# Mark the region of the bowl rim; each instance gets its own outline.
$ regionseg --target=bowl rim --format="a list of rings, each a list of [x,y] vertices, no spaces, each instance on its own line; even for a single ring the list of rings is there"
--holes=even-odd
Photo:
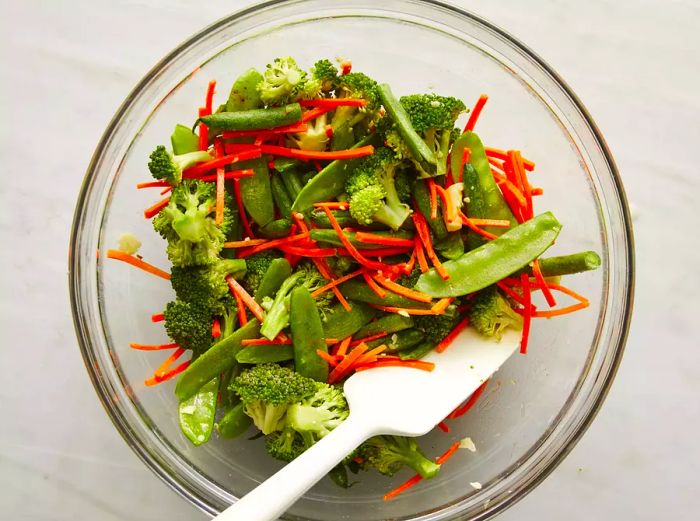
[[[80,260],[73,253],[77,251],[81,233],[80,222],[86,208],[91,184],[104,150],[131,104],[148,83],[184,51],[211,32],[232,22],[236,18],[281,5],[299,3],[304,0],[267,0],[232,12],[199,30],[174,48],[156,63],[131,90],[110,120],[95,148],[80,188],[72,222],[69,244],[68,277],[71,310],[78,342],[86,369],[97,394],[110,419],[126,443],[151,471],[180,496],[209,515],[218,513],[192,490],[181,483],[165,470],[165,466],[142,446],[122,412],[111,406],[110,396],[95,367],[89,328],[82,314],[82,298],[80,288]],[[627,266],[626,277],[620,282],[625,284],[624,304],[617,342],[606,377],[588,411],[567,441],[547,464],[539,468],[532,479],[525,481],[515,493],[487,508],[473,519],[482,520],[491,518],[517,503],[547,478],[572,450],[597,416],[609,392],[623,357],[632,317],[635,286],[635,254],[632,221],[627,199],[620,175],[606,140],[589,112],[568,84],[547,62],[521,41],[506,31],[471,11],[440,0],[398,0],[424,4],[430,8],[443,9],[483,26],[505,40],[509,45],[525,54],[547,73],[569,98],[588,126],[607,164],[615,188],[625,234],[624,244]]]

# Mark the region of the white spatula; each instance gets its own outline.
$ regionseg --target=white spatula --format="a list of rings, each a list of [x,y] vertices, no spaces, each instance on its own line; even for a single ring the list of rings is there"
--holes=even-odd
[[[435,363],[435,369],[431,372],[411,368],[397,367],[378,368],[357,373],[346,381],[344,389],[351,412],[347,420],[312,447],[215,518],[219,521],[274,521],[310,488],[366,439],[381,434],[420,436],[431,430],[471,394],[503,364],[519,345],[520,333],[507,331],[500,342],[490,341],[468,328],[444,353],[430,353],[425,359]]]

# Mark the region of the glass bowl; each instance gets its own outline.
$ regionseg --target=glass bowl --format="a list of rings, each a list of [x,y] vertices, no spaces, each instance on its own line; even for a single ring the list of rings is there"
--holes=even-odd
[[[397,94],[434,90],[472,102],[484,91],[491,97],[476,128],[487,145],[520,149],[538,165],[531,181],[545,190],[536,203],[538,211],[552,210],[565,226],[552,254],[591,249],[602,252],[603,269],[567,279],[571,287],[591,298],[591,306],[580,313],[534,323],[529,355],[513,357],[495,376],[475,409],[451,425],[451,433],[432,432],[421,443],[427,454],[437,455],[454,441],[470,435],[478,451],[460,450],[435,480],[425,482],[388,503],[381,496],[411,475],[407,470],[390,479],[367,472],[356,486],[343,491],[325,479],[288,512],[288,519],[346,521],[485,519],[513,504],[551,472],[578,440],[600,407],[620,361],[629,323],[633,285],[632,229],[622,187],[606,143],[585,109],[563,81],[537,56],[506,33],[474,15],[438,2],[407,0],[376,2],[372,0],[290,0],[262,4],[226,17],[188,40],[154,67],[127,98],[104,133],[87,172],[77,205],[71,238],[70,285],[75,326],[86,366],[99,396],[118,430],[141,459],[175,491],[209,514],[216,514],[278,469],[281,465],[267,457],[261,440],[216,440],[194,449],[179,431],[172,381],[150,389],[142,383],[162,359],[164,354],[129,350],[129,342],[156,343],[167,341],[161,324],[151,324],[150,315],[159,312],[173,295],[168,284],[120,262],[105,261],[104,250],[114,247],[121,232],[133,232],[144,242],[140,252],[152,264],[168,267],[164,245],[142,213],[159,197],[151,190],[135,190],[135,183],[149,179],[146,163],[149,151],[167,140],[175,123],[192,123],[210,79],[217,79],[219,103],[238,72],[265,64],[275,57],[291,54],[306,68],[321,56],[352,58],[355,69],[390,83]],[[479,491],[469,483],[482,483]]]

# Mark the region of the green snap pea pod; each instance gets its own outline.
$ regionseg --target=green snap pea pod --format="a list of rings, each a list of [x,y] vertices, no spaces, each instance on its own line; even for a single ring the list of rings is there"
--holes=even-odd
[[[453,145],[451,153],[451,164],[452,172],[460,172],[463,150],[468,147],[470,151],[469,165],[475,170],[474,182],[468,182],[464,177],[464,195],[467,201],[466,206],[466,212],[469,217],[506,220],[511,221],[511,227],[515,226],[517,223],[511,211],[503,197],[494,179],[489,162],[482,143],[478,135],[473,132],[467,131],[458,138]],[[484,229],[496,235],[500,235],[505,232],[507,228],[484,227]],[[464,175],[469,166],[465,165]],[[473,203],[472,198],[479,192]]]
[[[180,402],[178,409],[178,418],[180,427],[184,435],[196,446],[206,443],[210,439],[213,429],[216,410],[217,394],[219,386],[219,378],[216,377],[200,388],[194,395],[187,399]]]
[[[361,158],[357,158],[346,160],[336,160],[331,162],[317,174],[307,183],[303,187],[297,196],[292,206],[292,210],[296,212],[302,212],[312,207],[314,203],[331,200],[344,192],[347,173],[358,163]],[[368,145],[378,143],[378,138],[377,133],[374,133],[356,143],[352,148],[357,148]]]
[[[296,199],[296,198],[304,186],[301,182],[299,174],[296,171],[290,170],[289,171],[285,171],[280,174],[282,180],[288,193],[292,199]]]
[[[464,254],[465,249],[461,234],[458,230],[454,232],[450,232],[442,239],[436,240],[433,244],[434,248],[444,257],[450,260],[456,259],[460,257]]]
[[[408,350],[423,342],[425,335],[422,331],[414,328],[413,328],[400,331],[393,334],[388,338],[378,339],[367,344],[371,347],[377,347],[381,345],[387,345],[387,352],[392,353]]]
[[[174,154],[177,155],[198,151],[199,149],[199,138],[190,128],[181,124],[177,124],[171,136],[171,144]]]
[[[206,116],[202,116],[198,121],[203,122],[209,129],[228,131],[253,130],[268,129],[274,127],[293,124],[300,121],[302,116],[302,111],[298,102],[280,107],[270,108],[262,108],[229,112],[221,112]]]
[[[440,203],[438,200],[438,215],[434,220],[431,216],[430,191],[423,179],[416,179],[413,184],[412,189],[413,197],[420,211],[425,217],[433,233],[437,239],[442,239],[446,237],[448,233],[442,215],[442,211],[440,207]]]
[[[394,293],[387,290],[384,298],[381,298],[374,293],[371,288],[362,281],[352,279],[345,282],[338,286],[344,296],[353,300],[376,305],[402,307],[407,308],[426,309],[431,307],[431,305],[415,301]],[[339,338],[331,335],[327,335],[334,338]]]
[[[240,179],[241,193],[243,204],[253,221],[262,227],[274,220],[274,206],[273,202],[267,163],[263,157],[252,161],[253,176]]]
[[[241,74],[234,82],[225,106],[225,111],[231,112],[256,109],[262,106],[260,94],[257,88],[258,84],[263,80],[262,74],[255,69],[251,68]]]
[[[273,298],[284,281],[291,275],[292,271],[290,263],[285,258],[279,258],[272,261],[265,272],[257,289],[254,295],[256,302],[261,303],[265,297]]]
[[[334,230],[330,229],[311,229],[310,234],[311,238],[317,241],[322,242],[341,247],[344,245]],[[406,230],[389,231],[385,230],[378,230],[371,233],[384,237],[403,239],[412,239],[414,234],[410,231]],[[357,241],[355,232],[344,232],[345,237],[356,247],[362,249],[370,249],[385,248],[388,246],[364,242]]]
[[[266,225],[258,229],[258,234],[262,237],[272,239],[287,237],[291,229],[292,222],[288,219],[282,218],[270,222]]]
[[[272,362],[281,362],[295,359],[294,350],[291,345],[252,345],[246,347],[238,352],[235,359],[240,363],[251,364],[258,364]]]
[[[293,158],[278,157],[274,159],[274,168],[277,172],[284,173],[291,172],[295,170],[303,164],[300,160]]]
[[[220,378],[219,393],[221,399],[220,404],[223,410],[228,410],[239,403],[240,399],[236,393],[229,389],[232,380],[240,374],[240,365],[236,363],[222,374]]]
[[[466,163],[463,173],[463,183],[465,187],[465,194],[468,193],[469,201],[466,205],[466,211],[469,216],[481,216],[489,214],[487,209],[484,190],[480,190],[479,177],[472,165]],[[467,228],[466,237],[466,245],[469,250],[475,249],[487,242],[485,238],[471,230]],[[505,229],[500,229],[499,236]]]
[[[401,359],[408,360],[417,360],[422,358],[431,352],[435,348],[437,344],[433,342],[426,341],[409,350],[405,351],[401,351],[397,354]]]
[[[302,186],[307,184],[311,179],[317,175],[317,171],[309,171],[303,174],[302,173],[301,180]]]
[[[413,327],[414,323],[411,317],[406,317],[393,313],[380,317],[376,320],[371,322],[356,332],[354,336],[355,339],[363,338],[380,333],[389,333],[389,334]]]
[[[292,201],[279,174],[273,174],[270,178],[271,189],[274,202],[283,218],[288,218],[291,214],[291,209]]]
[[[190,398],[206,383],[236,363],[235,356],[242,347],[241,343],[243,339],[255,338],[259,336],[260,325],[254,318],[229,336],[218,341],[199,357],[180,375],[175,388],[175,394],[181,401]]]
[[[347,471],[344,465],[341,463],[329,471],[328,475],[331,480],[337,485],[342,488],[349,488],[349,483]]]
[[[357,221],[351,217],[349,211],[339,211],[335,210],[331,212],[341,227],[355,227],[359,225]],[[323,210],[319,211],[315,211],[311,213],[311,221],[317,226],[324,229],[331,229],[332,227],[329,219]],[[373,223],[364,227],[371,229],[378,229],[383,230],[387,227],[381,223]]]
[[[235,438],[243,434],[252,424],[252,420],[245,412],[245,408],[243,403],[238,403],[226,413],[217,425],[217,431],[221,437],[230,439]]]
[[[332,125],[333,129],[333,135],[331,141],[331,150],[345,150],[351,147],[355,140],[353,130],[348,122],[344,122],[343,124],[335,126]]]
[[[509,230],[499,237],[465,254],[460,258],[443,263],[443,267],[450,277],[444,281],[437,272],[433,269],[421,275],[415,287],[419,291],[435,297],[449,297],[466,295],[489,286],[519,270],[538,257],[554,242],[561,229],[561,225],[551,212],[546,212]]]
[[[230,213],[231,219],[231,226],[226,235],[226,241],[238,241],[242,239],[243,229],[239,211],[235,204],[227,209]],[[225,248],[221,250],[220,254],[223,258],[230,259],[236,258],[236,248]]]
[[[295,369],[299,374],[320,382],[326,382],[329,370],[327,362],[317,354],[317,350],[328,353],[322,322],[314,299],[307,288],[303,286],[298,286],[291,292],[290,307],[290,324],[293,341],[293,346]]]
[[[400,102],[393,94],[388,84],[379,84],[378,89],[379,97],[388,115],[393,121],[399,134],[407,145],[412,154],[414,159],[418,162],[424,171],[431,176],[437,174],[437,161],[434,154],[425,142],[414,129],[408,116]]]
[[[539,265],[542,275],[546,277],[553,277],[578,273],[597,269],[601,264],[601,260],[598,254],[593,251],[584,251],[568,255],[548,257],[539,259]],[[533,271],[528,267],[528,273]]]
[[[373,319],[379,313],[375,309],[361,302],[349,302],[352,308],[351,311],[346,311],[340,303],[335,304],[326,314],[323,321],[323,325],[325,338],[330,338],[343,339],[355,333]]]

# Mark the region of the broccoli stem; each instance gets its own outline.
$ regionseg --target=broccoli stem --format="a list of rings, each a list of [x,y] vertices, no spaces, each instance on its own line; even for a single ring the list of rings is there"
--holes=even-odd
[[[289,323],[289,314],[290,310],[289,297],[290,293],[299,280],[304,276],[301,272],[297,272],[288,277],[282,284],[277,292],[270,310],[267,312],[260,331],[262,335],[272,341]]]

